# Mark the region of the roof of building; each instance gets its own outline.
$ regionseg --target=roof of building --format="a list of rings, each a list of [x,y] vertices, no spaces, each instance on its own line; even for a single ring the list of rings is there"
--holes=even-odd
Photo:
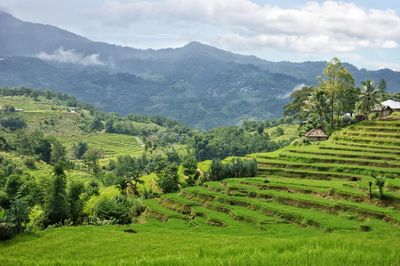
[[[328,137],[324,132],[322,129],[312,129],[306,133],[305,136],[308,137],[317,137],[326,138]]]
[[[395,101],[391,100],[388,100],[381,103],[382,106],[388,106],[393,109],[400,109],[400,102]]]

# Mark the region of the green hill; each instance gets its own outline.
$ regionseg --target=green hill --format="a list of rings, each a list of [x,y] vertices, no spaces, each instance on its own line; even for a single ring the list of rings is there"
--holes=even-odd
[[[80,110],[75,112],[75,107],[70,107],[58,101],[39,97],[35,100],[28,96],[7,96],[5,97],[0,97],[0,106],[12,106],[22,111],[18,114],[27,122],[27,131],[33,131],[38,130],[48,136],[54,137],[64,145],[71,154],[72,144],[81,141],[87,142],[90,147],[100,150],[104,159],[115,158],[120,155],[139,155],[144,150],[138,137],[130,136],[122,134],[116,134],[101,132],[86,132],[79,126],[82,122],[82,115],[91,116],[88,110],[76,108]],[[156,125],[152,125],[145,123],[137,123],[139,127],[156,127]],[[3,134],[11,134],[8,132],[3,132]]]
[[[109,226],[103,227],[66,227],[48,230],[32,234],[25,233],[0,246],[0,263],[10,265],[28,264],[34,256],[37,263],[47,264],[56,261],[61,265],[80,264],[88,263],[93,264],[208,265],[223,264],[242,265],[301,265],[308,264],[331,265],[396,265],[400,263],[399,249],[400,199],[399,191],[400,123],[397,119],[384,121],[366,121],[346,128],[334,134],[328,141],[302,145],[291,145],[272,153],[259,153],[248,156],[257,159],[260,170],[260,177],[226,179],[221,182],[207,182],[200,186],[184,188],[179,193],[167,194],[155,199],[147,199],[143,202],[148,208],[136,224],[124,227]],[[369,182],[373,180],[371,174],[387,176],[381,199],[376,185],[372,185],[372,198],[369,197]],[[59,239],[69,239],[60,243]]]

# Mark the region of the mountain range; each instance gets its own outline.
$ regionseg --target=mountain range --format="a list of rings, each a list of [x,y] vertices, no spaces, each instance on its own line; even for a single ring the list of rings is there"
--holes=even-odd
[[[299,63],[267,61],[253,56],[240,55],[197,42],[192,42],[180,48],[155,50],[151,49],[144,50],[93,41],[65,30],[53,26],[21,21],[8,13],[0,12],[0,86],[22,86],[38,88],[46,88],[71,94],[83,101],[91,103],[106,111],[120,112],[123,116],[129,113],[156,114],[164,115],[198,128],[207,129],[220,126],[233,125],[249,119],[266,119],[278,117],[282,114],[282,106],[289,101],[288,97],[293,90],[304,85],[314,85],[327,62],[309,62]],[[357,68],[350,64],[346,64],[357,82],[368,79],[376,80],[385,78],[389,91],[395,91],[400,84],[400,73],[387,69],[373,71]]]

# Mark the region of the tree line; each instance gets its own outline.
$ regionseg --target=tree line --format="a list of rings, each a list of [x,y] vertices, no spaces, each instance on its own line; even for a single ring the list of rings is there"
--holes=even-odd
[[[323,128],[328,134],[338,129],[360,120],[372,118],[371,114],[373,109],[378,106],[381,102],[390,97],[386,91],[386,82],[382,79],[376,82],[370,80],[362,81],[360,86],[357,87],[353,77],[347,68],[341,63],[339,59],[333,58],[327,65],[319,79],[319,85],[312,87],[305,87],[292,93],[290,97],[292,102],[284,107],[284,114],[289,117],[293,118],[302,124],[301,134],[311,128]]]

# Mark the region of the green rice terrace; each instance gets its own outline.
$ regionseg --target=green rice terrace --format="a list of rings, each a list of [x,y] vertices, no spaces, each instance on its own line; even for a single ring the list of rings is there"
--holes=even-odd
[[[399,263],[399,255],[392,252],[399,252],[400,200],[400,161],[400,121],[366,121],[336,133],[327,141],[308,145],[290,146],[271,153],[252,154],[248,156],[257,159],[260,170],[260,176],[256,178],[244,178],[226,179],[221,182],[208,182],[199,187],[184,188],[179,194],[167,194],[158,199],[144,200],[147,207],[146,218],[154,218],[166,223],[160,227],[167,227],[178,220],[199,231],[208,226],[213,231],[217,231],[224,235],[233,232],[250,233],[251,237],[265,237],[265,242],[278,241],[275,236],[296,236],[293,241],[302,241],[312,246],[325,244],[336,238],[335,249],[342,250],[349,243],[355,244],[348,252],[355,255],[350,260],[362,264],[361,257],[357,257],[357,253],[364,249],[361,242],[374,247],[366,253],[374,253],[377,248],[383,248],[387,251],[379,255],[380,264],[395,265]],[[369,183],[372,179],[371,173],[386,176],[387,184],[384,190],[384,197],[380,199],[376,187],[372,187],[372,199],[369,194]],[[285,247],[277,257],[276,265],[289,262],[284,258]],[[339,259],[328,263],[340,265],[344,262]],[[325,261],[327,254],[319,254],[321,261]],[[301,254],[307,259],[317,254]],[[254,253],[261,247],[254,246]],[[315,236],[320,236],[321,240],[316,240]]]

